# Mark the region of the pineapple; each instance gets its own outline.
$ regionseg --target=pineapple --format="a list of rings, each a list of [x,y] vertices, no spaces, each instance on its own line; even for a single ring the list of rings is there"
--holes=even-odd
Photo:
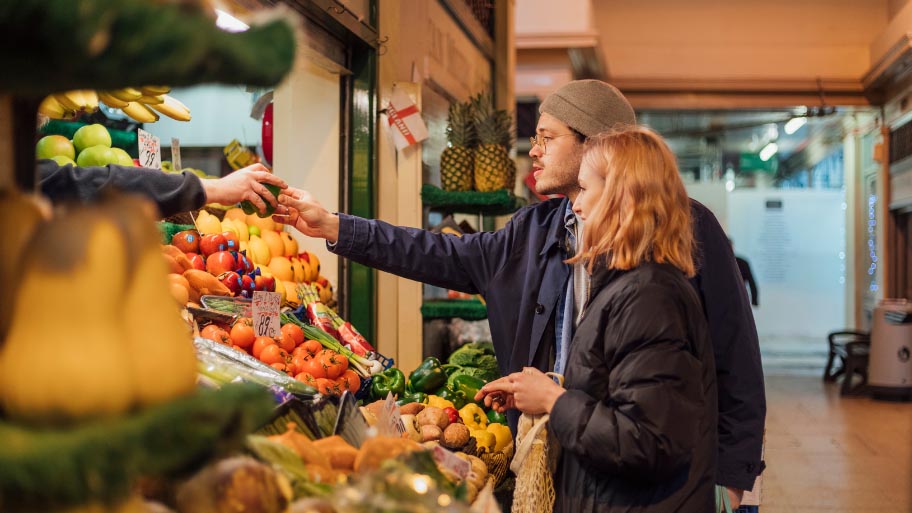
[[[447,133],[448,147],[441,153],[441,180],[443,189],[447,191],[468,191],[473,189],[474,155],[474,147],[476,143],[473,115],[473,107],[471,102],[457,103],[450,104],[448,112],[448,120]]]
[[[479,141],[479,145],[475,152],[475,188],[479,191],[488,192],[506,188],[511,191],[514,185],[516,168],[515,164],[508,154],[509,148],[512,144],[512,116],[506,111],[493,109],[490,95],[479,95],[475,100],[475,128]]]

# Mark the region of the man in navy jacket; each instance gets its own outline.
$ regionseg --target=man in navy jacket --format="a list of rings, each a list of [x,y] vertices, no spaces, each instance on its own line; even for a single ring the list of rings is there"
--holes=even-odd
[[[469,293],[481,293],[486,299],[491,333],[501,371],[504,376],[530,365],[546,372],[561,362],[561,350],[565,354],[581,299],[586,279],[563,261],[573,254],[578,224],[569,206],[578,192],[577,179],[585,138],[619,125],[635,124],[634,112],[620,91],[602,81],[573,81],[547,97],[541,106],[535,144],[530,152],[539,194],[564,194],[564,199],[553,199],[520,209],[503,230],[454,237],[326,211],[305,192],[291,188],[279,198],[293,225],[305,235],[327,239],[330,251],[359,263],[414,280]],[[749,490],[764,466],[760,456],[765,417],[765,394],[757,336],[749,303],[726,235],[709,209],[693,200],[694,229],[699,253],[697,276],[692,280],[708,319],[716,364],[719,412],[718,425],[717,483],[726,486],[737,504],[743,490]]]

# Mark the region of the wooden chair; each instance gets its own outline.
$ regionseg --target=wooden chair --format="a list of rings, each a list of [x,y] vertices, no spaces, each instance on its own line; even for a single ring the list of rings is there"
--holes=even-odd
[[[851,330],[845,330],[829,333],[827,337],[829,346],[828,359],[825,369],[823,379],[827,382],[834,382],[839,376],[843,375],[843,381],[840,391],[841,395],[848,395],[862,391],[867,383],[868,365],[870,349],[870,332]],[[863,380],[857,385],[852,385],[853,377],[857,373]],[[834,364],[839,358],[838,367],[834,370]]]

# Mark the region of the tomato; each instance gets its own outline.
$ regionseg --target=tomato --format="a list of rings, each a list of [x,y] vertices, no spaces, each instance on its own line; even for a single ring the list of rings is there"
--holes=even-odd
[[[299,371],[306,372],[310,374],[315,378],[326,378],[326,372],[323,366],[321,361],[317,358],[312,358],[305,361],[303,367],[298,369]]]
[[[301,372],[294,376],[295,379],[315,388],[316,388],[316,379],[310,374],[305,372]]]
[[[291,353],[295,348],[295,344],[294,340],[290,335],[283,332],[280,336],[276,337],[277,343],[281,348],[287,352]]]
[[[322,378],[318,378],[316,381],[316,387],[319,392],[324,395],[341,395],[341,391],[339,385],[335,382],[329,379]]]
[[[323,349],[322,344],[318,341],[310,339],[305,341],[304,342],[301,347],[304,347],[306,351],[312,354],[316,354]]]
[[[262,352],[267,346],[272,345],[276,345],[275,341],[272,337],[264,336],[259,336],[261,337],[256,337],[252,346],[252,353],[254,357],[259,358]]]
[[[271,365],[275,363],[280,363],[284,365],[288,362],[288,353],[275,344],[265,346],[260,354],[259,359],[263,362]]]
[[[286,365],[283,363],[275,363],[271,364],[271,368],[272,367],[280,372],[286,372]]]
[[[283,335],[287,334],[290,335],[294,342],[295,346],[301,345],[304,341],[305,337],[303,331],[300,326],[292,323],[288,323],[280,327]]]
[[[231,340],[227,331],[220,327],[214,324],[209,324],[202,329],[200,333],[201,337],[209,339],[219,343],[231,345]]]
[[[343,388],[348,390],[351,394],[355,394],[360,389],[361,381],[358,375],[352,369],[347,369],[337,380]]]
[[[245,348],[236,345],[232,345],[231,347],[245,354],[249,354]]]
[[[313,358],[313,354],[307,351],[303,344],[297,347],[292,351],[292,355],[296,357],[300,356],[305,360]]]
[[[293,367],[296,373],[302,372],[307,361],[313,358],[309,357],[306,357],[302,355],[298,355],[292,354],[291,362],[288,366]]]
[[[233,343],[242,347],[251,347],[255,341],[256,337],[252,324],[249,318],[240,318],[232,327],[230,333],[230,337]]]
[[[342,375],[348,367],[348,359],[344,356],[337,353],[331,350],[322,350],[315,358],[320,360],[323,366],[326,370],[326,377],[330,379],[335,379]]]

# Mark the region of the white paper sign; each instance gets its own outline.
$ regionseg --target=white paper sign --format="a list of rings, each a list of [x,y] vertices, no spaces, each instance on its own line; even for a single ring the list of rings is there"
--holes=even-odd
[[[161,169],[161,152],[160,139],[152,134],[139,128],[138,130],[138,145],[139,163],[140,167],[154,169]]]
[[[182,168],[180,148],[180,142],[178,138],[171,138],[171,153],[173,169],[179,172]]]
[[[394,89],[391,96],[390,101],[386,108],[387,116],[394,142],[399,151],[428,138],[428,130],[415,103],[411,99],[402,89]]]
[[[396,401],[391,392],[389,391],[380,413],[377,424],[378,431],[381,436],[395,437],[397,438],[401,437],[407,431],[402,420],[399,407],[396,403]]]
[[[281,294],[273,292],[255,291],[252,300],[252,318],[254,330],[257,336],[266,336],[275,337],[280,334],[280,314]]]
[[[461,479],[465,479],[471,470],[471,464],[467,461],[458,457],[452,452],[438,445],[433,448],[432,455],[436,463],[445,469],[456,475]]]

